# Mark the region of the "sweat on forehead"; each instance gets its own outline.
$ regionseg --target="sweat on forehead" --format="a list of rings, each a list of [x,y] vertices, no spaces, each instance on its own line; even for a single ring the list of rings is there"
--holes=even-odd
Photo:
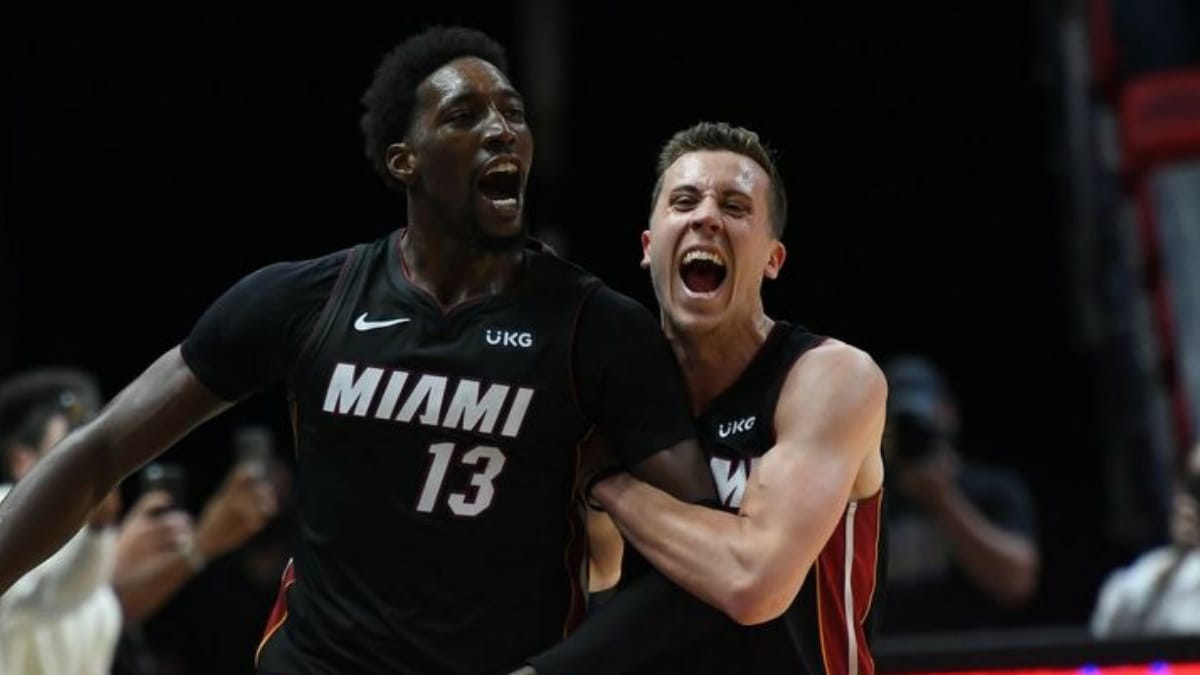
[[[733,190],[766,199],[769,182],[768,174],[753,159],[728,151],[697,151],[684,154],[669,167],[664,176],[664,188],[671,190],[683,187],[691,187],[702,191],[712,189],[723,192]]]
[[[493,65],[475,57],[461,57],[452,61],[430,74],[418,87],[418,101],[428,112],[455,101],[477,97],[490,97],[498,95],[521,99],[519,94],[500,70]]]
[[[450,61],[434,71],[426,78],[422,85],[435,91],[450,95],[468,90],[478,86],[488,86],[510,90],[512,87],[503,72],[491,63],[474,56],[463,56]]]

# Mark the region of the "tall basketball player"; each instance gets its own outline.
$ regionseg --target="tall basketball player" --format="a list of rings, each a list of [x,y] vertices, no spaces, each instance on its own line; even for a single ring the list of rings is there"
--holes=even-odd
[[[651,313],[527,238],[522,213],[534,146],[521,96],[509,80],[503,49],[482,32],[435,27],[406,41],[384,59],[366,96],[363,123],[368,157],[387,183],[407,196],[405,226],[376,241],[311,260],[270,265],[242,279],[210,307],[181,345],[170,349],[119,395],[95,421],[68,437],[0,504],[0,593],[69,538],[114,484],[201,423],[271,382],[287,383],[295,435],[300,536],[258,656],[260,671],[292,675],[396,673],[416,675],[504,672],[565,636],[583,611],[582,518],[573,507],[579,442],[594,427],[636,472],[688,500],[711,494],[711,481],[703,472],[677,364]]]

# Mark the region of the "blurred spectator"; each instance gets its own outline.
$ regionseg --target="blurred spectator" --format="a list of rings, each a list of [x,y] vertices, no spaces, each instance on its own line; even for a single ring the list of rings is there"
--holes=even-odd
[[[889,540],[888,583],[882,631],[892,634],[999,626],[1011,623],[1036,590],[1040,563],[1033,502],[1027,485],[1015,472],[970,461],[960,455],[956,442],[959,423],[957,404],[942,375],[928,360],[917,356],[901,356],[884,366],[889,384],[888,420],[883,443],[889,486],[887,523]]]
[[[1091,622],[1092,632],[1099,637],[1156,634],[1200,634],[1200,443],[1190,453],[1176,488],[1169,522],[1170,544],[1145,553],[1130,566],[1113,572],[1102,586]]]
[[[191,579],[213,561],[241,547],[268,524],[277,511],[276,492],[272,482],[265,479],[263,468],[240,462],[233,466],[218,489],[207,501],[193,531],[190,518],[184,511],[171,511],[172,497],[164,491],[151,491],[144,494],[127,517],[122,529],[113,584],[121,603],[127,625],[112,671],[114,675],[151,675],[162,671],[156,651],[141,632],[141,623],[153,615]]]
[[[155,660],[136,630],[140,622],[153,614],[209,561],[233,551],[265,526],[276,510],[274,487],[262,478],[263,468],[239,463],[230,472],[221,488],[207,501],[197,527],[167,492],[156,490],[143,493],[117,530],[121,506],[119,491],[114,491],[75,538],[0,598],[0,673],[89,675],[113,672],[125,675],[156,672]],[[89,420],[99,409],[100,393],[93,377],[83,372],[59,367],[26,371],[0,384],[0,442],[6,479],[19,480],[69,432]],[[0,485],[0,499],[7,493],[10,485]],[[121,646],[116,664],[113,659],[119,637]]]
[[[281,575],[292,551],[291,540],[295,530],[290,463],[273,456],[268,462],[265,477],[277,495],[278,513],[267,526],[248,540],[233,554],[214,562],[203,575],[190,584],[145,626],[145,633],[158,658],[159,675],[208,675],[212,673],[246,673],[261,642],[267,617],[279,592]]]
[[[116,533],[114,524],[121,508],[116,490],[91,515],[86,525],[56,553],[23,577],[0,598],[0,673],[28,675],[101,675],[107,672],[121,627],[121,609],[109,582],[116,556]],[[0,384],[0,452],[6,480],[19,481],[95,407],[99,391],[85,374],[56,368],[28,373]],[[10,491],[11,484],[0,485],[0,500]]]

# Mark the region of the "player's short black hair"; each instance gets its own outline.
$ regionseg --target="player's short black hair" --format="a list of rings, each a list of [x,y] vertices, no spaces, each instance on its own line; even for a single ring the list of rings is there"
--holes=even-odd
[[[389,174],[386,164],[386,151],[388,146],[405,138],[409,131],[416,102],[417,87],[425,78],[450,61],[463,56],[474,56],[490,63],[508,77],[509,73],[505,49],[494,39],[479,30],[457,26],[433,26],[406,39],[385,55],[376,70],[373,80],[361,99],[365,108],[360,123],[365,142],[365,154],[372,165],[390,187],[399,188],[404,187]]]
[[[700,122],[673,135],[661,149],[657,165],[657,179],[652,193],[651,210],[655,207],[661,192],[664,174],[674,162],[687,153],[698,151],[730,151],[750,158],[762,167],[770,179],[770,220],[774,234],[778,238],[782,238],[787,223],[787,198],[784,184],[775,164],[775,152],[761,140],[757,133],[749,129],[722,122]]]
[[[50,420],[57,415],[64,415],[72,428],[79,426],[92,417],[99,409],[101,397],[99,385],[93,376],[81,370],[62,367],[46,367],[29,370],[10,377],[0,382],[0,469],[0,476],[8,480],[8,461],[11,451],[19,446],[34,447],[40,443]]]

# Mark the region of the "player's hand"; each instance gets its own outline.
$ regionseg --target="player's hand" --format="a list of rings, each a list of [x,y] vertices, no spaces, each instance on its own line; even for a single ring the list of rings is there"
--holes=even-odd
[[[530,666],[523,666],[523,667],[510,673],[510,675],[537,675],[537,671]]]
[[[262,530],[278,510],[277,497],[274,487],[251,467],[238,465],[233,468],[224,483],[205,505],[196,532],[196,547],[202,555],[210,560],[234,550],[255,534]]]

